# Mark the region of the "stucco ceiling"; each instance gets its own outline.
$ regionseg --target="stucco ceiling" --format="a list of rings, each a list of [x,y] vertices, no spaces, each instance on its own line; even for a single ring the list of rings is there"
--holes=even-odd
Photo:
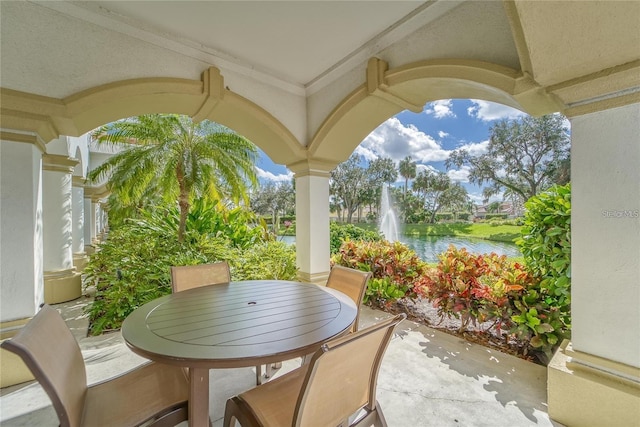
[[[237,1],[191,2],[154,2],[152,7],[144,1],[111,2],[105,1],[78,4],[83,7],[111,16],[167,38],[195,43],[204,51],[214,52],[233,61],[271,73],[282,79],[300,84],[307,84],[381,34],[424,5],[422,1],[358,1],[332,2],[324,1],[294,2]]]
[[[184,61],[184,57],[206,64],[238,71],[245,75],[282,86],[287,85],[304,89],[333,73],[343,73],[418,29],[436,20],[464,2],[460,1],[219,1],[34,1],[20,2],[2,0],[0,4],[2,55],[0,79],[3,87],[55,97],[62,97],[106,82],[141,77],[175,77],[198,78],[203,68]],[[175,61],[165,61],[150,71],[148,65],[161,52],[175,52]],[[503,13],[497,20],[506,21]],[[143,49],[138,41],[147,43]],[[500,32],[506,27],[498,24]]]
[[[640,1],[482,1],[466,0],[390,1],[19,1],[1,0],[0,5],[0,87],[61,100],[87,90],[130,79],[169,78],[200,80],[204,69],[219,68],[231,90],[259,104],[288,126],[301,142],[311,135],[334,107],[365,80],[366,62],[373,57],[379,57],[393,70],[424,61],[465,61],[509,68],[506,73],[520,79],[515,88],[500,87],[501,95],[519,95],[520,106],[535,114],[578,107],[598,100],[640,94]],[[419,99],[432,99],[435,94],[457,94],[445,86],[459,85],[461,80],[446,79],[436,86],[425,84],[404,96],[409,100],[422,89],[431,91]],[[275,98],[294,95],[280,102]],[[541,98],[544,108],[535,108]],[[303,112],[292,118],[296,109]]]

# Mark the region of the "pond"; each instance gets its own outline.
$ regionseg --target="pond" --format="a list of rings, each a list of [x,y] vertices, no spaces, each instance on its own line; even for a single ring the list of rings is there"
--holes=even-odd
[[[437,263],[439,254],[446,251],[450,245],[460,248],[464,247],[469,252],[475,254],[482,254],[494,252],[499,255],[505,255],[508,257],[521,257],[522,255],[518,248],[515,244],[509,243],[462,237],[450,236],[428,236],[418,237],[402,235],[399,240],[411,249],[415,251],[418,256],[425,261],[431,263]]]
[[[438,263],[437,255],[447,250],[449,245],[453,245],[458,248],[465,247],[469,253],[480,254],[494,252],[499,255],[505,255],[508,257],[521,257],[522,255],[518,248],[515,244],[509,243],[462,237],[448,236],[424,236],[420,237],[401,235],[399,240],[411,249],[415,251],[418,256],[425,261],[431,263]],[[281,236],[281,240],[288,243],[295,243],[295,236]]]

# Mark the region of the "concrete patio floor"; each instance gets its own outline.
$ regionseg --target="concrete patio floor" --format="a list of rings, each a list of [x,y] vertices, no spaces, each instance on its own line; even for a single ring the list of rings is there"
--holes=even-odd
[[[378,398],[390,427],[467,426],[515,427],[520,426],[562,426],[548,419],[546,402],[546,368],[409,321],[404,321],[399,325],[386,353],[378,380]],[[86,337],[87,321],[81,310],[91,299],[84,297],[78,300],[54,306],[62,312],[80,344],[86,362],[88,383],[95,383],[131,369],[146,361],[126,348],[119,332],[96,337]],[[0,389],[0,425],[5,426],[57,426],[58,422],[48,397],[37,383],[32,382]],[[210,414],[214,427],[221,426],[226,398],[255,386],[255,368],[237,369],[210,370]],[[363,328],[390,315],[384,312],[362,307],[360,324]],[[284,362],[277,376],[296,368],[301,363],[299,359]]]

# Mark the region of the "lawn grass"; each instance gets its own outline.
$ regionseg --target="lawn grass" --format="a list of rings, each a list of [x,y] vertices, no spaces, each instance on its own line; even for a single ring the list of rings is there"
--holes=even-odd
[[[509,225],[493,225],[489,223],[442,223],[438,224],[407,224],[403,226],[402,234],[418,237],[431,236],[451,236],[470,237],[503,242],[513,243],[515,238],[520,238],[521,226]],[[376,230],[378,225],[370,223],[355,224],[369,230]]]

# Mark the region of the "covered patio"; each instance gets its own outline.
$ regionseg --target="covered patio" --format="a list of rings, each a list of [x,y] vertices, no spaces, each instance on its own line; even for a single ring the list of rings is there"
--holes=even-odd
[[[387,351],[379,377],[378,398],[383,408],[389,426],[485,426],[490,427],[535,426],[562,426],[549,419],[546,403],[546,371],[544,367],[460,339],[454,336],[405,320],[399,325]],[[147,360],[133,354],[125,345],[119,332],[98,337],[86,337],[87,320],[82,315],[81,309],[91,298],[84,298],[54,306],[63,314],[82,347],[90,383],[101,381],[134,368]],[[6,427],[33,426],[57,426],[54,408],[38,383],[28,383],[3,389],[0,395],[0,423]],[[210,370],[210,418],[214,427],[222,426],[225,399],[255,386],[255,368]],[[360,327],[365,327],[391,315],[384,312],[363,307]],[[300,366],[300,359],[286,361],[274,376],[279,376]]]
[[[324,283],[329,273],[329,172],[351,154],[364,137],[382,122],[403,110],[420,112],[427,101],[454,98],[474,98],[503,103],[533,115],[561,112],[570,118],[572,130],[572,340],[557,353],[547,372],[549,417],[565,425],[633,425],[640,420],[640,120],[640,2],[613,1],[504,1],[256,2],[0,2],[0,115],[1,277],[0,328],[5,339],[27,322],[42,302],[60,302],[80,296],[78,269],[102,227],[101,189],[85,186],[83,178],[92,166],[80,136],[101,125],[120,118],[147,113],[178,113],[222,123],[253,141],[277,163],[288,166],[296,180],[297,259],[301,280]],[[447,361],[490,389],[496,383],[449,357]],[[424,369],[423,363],[440,357],[427,353],[417,364],[402,367],[408,372]],[[466,425],[477,425],[489,414],[484,412]],[[498,392],[496,397],[508,410],[512,404]],[[424,333],[415,344],[428,340]],[[423,400],[417,407],[430,408]]]

